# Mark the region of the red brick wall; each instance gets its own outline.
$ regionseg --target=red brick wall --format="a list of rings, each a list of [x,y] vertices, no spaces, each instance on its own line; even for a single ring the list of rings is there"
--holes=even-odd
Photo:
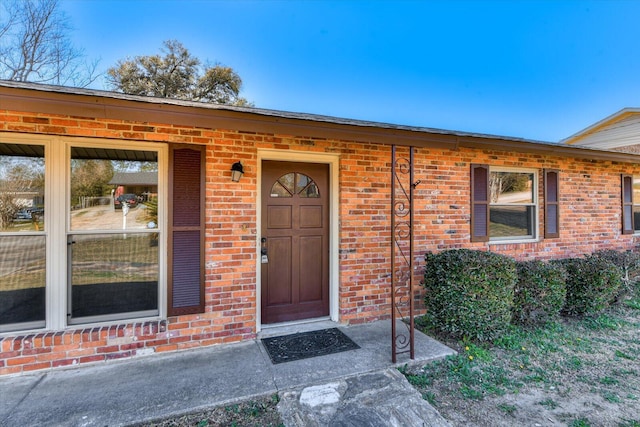
[[[339,259],[339,314],[341,322],[353,324],[388,318],[390,314],[390,190],[391,148],[387,146],[316,138],[205,129],[156,123],[130,122],[0,111],[0,131],[131,140],[203,144],[207,146],[206,179],[206,312],[198,315],[172,317],[164,321],[120,324],[91,329],[74,329],[25,335],[8,333],[0,336],[0,375],[86,363],[244,340],[254,338],[256,329],[256,241],[257,153],[260,148],[340,154],[339,187],[340,192]],[[621,235],[620,200],[620,173],[640,174],[640,169],[633,165],[504,152],[466,149],[453,150],[419,148],[415,156],[415,179],[421,181],[415,191],[415,213],[416,283],[420,283],[424,252],[456,248],[471,248],[495,251],[521,259],[578,256],[603,248],[626,249],[636,246],[637,237]],[[540,170],[539,201],[542,208],[542,168],[560,169],[560,238],[524,244],[470,243],[470,197],[469,172],[471,163],[484,163],[494,166],[534,168]],[[239,183],[230,184],[230,165],[240,159],[245,167],[245,175]],[[544,218],[540,208],[540,232],[543,236]],[[407,156],[408,150],[400,147],[398,157]]]

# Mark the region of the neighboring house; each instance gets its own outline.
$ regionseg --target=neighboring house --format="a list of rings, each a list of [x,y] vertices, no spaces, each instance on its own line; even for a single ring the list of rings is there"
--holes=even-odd
[[[629,177],[640,176],[640,155],[488,135],[376,123],[305,114],[141,97],[99,91],[0,81],[0,156],[22,159],[35,156],[45,166],[45,229],[0,233],[0,254],[0,374],[10,374],[253,339],[266,324],[323,318],[350,325],[390,318],[392,151],[403,159],[411,159],[409,147],[414,147],[413,170],[416,182],[414,205],[416,280],[421,280],[424,252],[460,248],[487,250],[521,259],[549,259],[583,255],[602,249],[635,249],[640,237],[630,227],[629,204],[620,195],[631,190]],[[104,212],[102,217],[70,216],[70,170],[86,160],[156,163],[157,227],[150,229],[142,219],[124,218],[124,212]],[[245,176],[232,182],[231,167],[241,161]]]
[[[157,172],[115,172],[112,179],[109,181],[109,185],[113,185],[115,189],[114,196],[117,197],[125,193],[135,194],[143,200],[147,200],[148,198],[156,195],[158,186],[158,176]]]
[[[21,207],[19,208],[26,209],[36,207],[44,203],[44,197],[40,191],[33,191],[29,189],[21,189],[6,191],[4,191],[1,182],[0,185],[0,200],[4,200],[6,198],[10,199],[15,205]]]
[[[573,146],[640,154],[640,108],[624,108],[616,113],[565,139],[560,142]],[[623,193],[624,213],[627,222],[624,229],[625,234],[640,233],[640,174],[635,173],[622,178],[628,185],[624,187],[628,190]]]
[[[570,145],[590,148],[622,151],[634,153],[640,153],[640,108],[625,108],[614,114],[561,141],[563,143]]]

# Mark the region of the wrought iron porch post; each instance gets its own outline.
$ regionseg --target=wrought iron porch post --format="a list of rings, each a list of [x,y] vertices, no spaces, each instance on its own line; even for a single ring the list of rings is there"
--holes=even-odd
[[[409,353],[411,359],[415,359],[414,346],[414,239],[413,232],[414,222],[413,201],[415,188],[419,182],[414,182],[414,147],[409,147],[409,160],[405,157],[397,158],[396,146],[392,145],[391,194],[391,279],[392,343],[392,362],[396,363],[398,354]],[[396,324],[396,319],[408,320],[407,331],[397,331]]]

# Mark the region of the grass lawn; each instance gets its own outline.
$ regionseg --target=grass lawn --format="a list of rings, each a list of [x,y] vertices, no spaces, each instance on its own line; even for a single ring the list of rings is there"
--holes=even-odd
[[[535,329],[529,329],[513,326],[508,333],[490,344],[482,345],[464,341],[450,341],[435,332],[422,322],[418,322],[420,329],[457,349],[459,354],[424,366],[420,369],[402,370],[410,382],[453,426],[539,426],[558,425],[575,427],[582,426],[609,426],[640,427],[640,294],[595,318],[581,319],[562,319]]]
[[[279,401],[278,394],[271,395],[248,401],[221,406],[195,413],[148,423],[139,424],[131,427],[245,427],[285,427],[277,410],[277,405]]]

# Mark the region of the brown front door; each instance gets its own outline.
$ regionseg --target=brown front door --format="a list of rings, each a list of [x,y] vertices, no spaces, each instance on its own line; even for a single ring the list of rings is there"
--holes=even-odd
[[[262,172],[261,270],[262,298],[261,305],[262,323],[273,323],[325,316],[329,315],[329,181],[328,165],[323,164],[263,161]]]

